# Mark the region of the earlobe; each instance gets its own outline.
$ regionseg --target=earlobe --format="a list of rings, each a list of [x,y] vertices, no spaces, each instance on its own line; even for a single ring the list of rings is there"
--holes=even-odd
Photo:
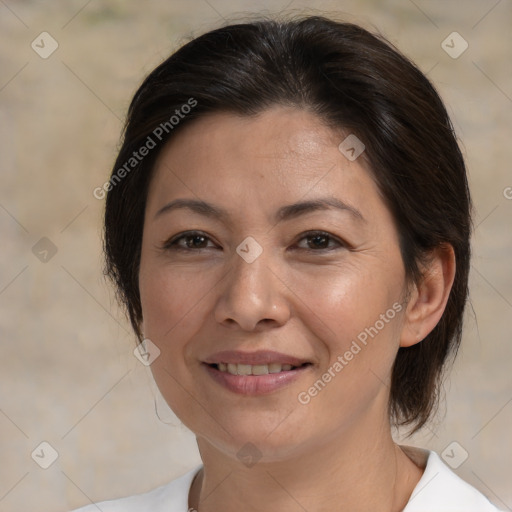
[[[454,280],[456,267],[455,256],[452,245],[445,244],[433,250],[430,256],[428,265],[425,269],[420,282],[416,285],[411,293],[406,310],[400,341],[400,347],[408,347],[420,342],[433,330],[440,320],[444,312]]]

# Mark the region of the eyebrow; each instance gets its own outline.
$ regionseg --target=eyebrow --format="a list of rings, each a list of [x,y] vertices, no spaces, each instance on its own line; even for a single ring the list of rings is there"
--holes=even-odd
[[[337,198],[328,196],[306,201],[299,202],[283,206],[278,209],[274,216],[274,221],[277,223],[293,219],[303,215],[317,211],[336,209],[350,213],[355,219],[363,222],[367,222],[359,210]],[[205,217],[211,217],[219,220],[225,222],[229,220],[230,216],[227,210],[201,200],[184,199],[176,199],[163,206],[155,215],[155,219],[166,213],[177,210],[183,209],[187,209]]]

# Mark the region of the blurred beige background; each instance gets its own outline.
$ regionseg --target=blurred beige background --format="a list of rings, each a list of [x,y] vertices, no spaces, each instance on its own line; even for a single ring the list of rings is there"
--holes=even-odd
[[[65,511],[93,501],[145,491],[178,476],[200,462],[193,437],[176,419],[168,426],[168,411],[158,406],[163,422],[156,415],[150,373],[133,355],[134,337],[102,276],[101,235],[102,202],[92,192],[106,181],[113,161],[126,108],[141,79],[188,37],[208,30],[231,18],[254,12],[320,12],[380,30],[431,77],[447,103],[466,155],[476,209],[473,270],[471,278],[472,310],[468,310],[464,343],[447,387],[439,420],[407,443],[434,448],[440,453],[455,440],[457,458],[469,455],[456,471],[505,510],[512,510],[512,341],[512,273],[510,267],[512,251],[512,143],[512,4],[511,0],[434,1],[322,1],[176,0],[172,1],[56,0],[49,2],[2,0],[0,6],[0,159],[1,164],[0,221],[1,230],[0,315],[1,348],[0,427],[1,436],[0,509],[5,512],[36,510],[43,512]],[[455,30],[470,45],[457,59],[451,57],[440,44]],[[59,46],[50,56],[52,40],[41,32],[48,32]],[[46,469],[39,467],[52,461],[52,448],[58,458]],[[452,46],[460,50],[464,41],[456,39]]]

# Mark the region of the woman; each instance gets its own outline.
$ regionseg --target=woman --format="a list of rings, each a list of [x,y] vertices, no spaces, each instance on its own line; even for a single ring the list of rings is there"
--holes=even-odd
[[[160,391],[181,421],[195,433],[203,464],[169,484],[145,494],[92,505],[80,510],[125,511],[298,511],[497,511],[482,494],[461,480],[432,452],[396,445],[391,436],[392,424],[418,431],[435,411],[442,370],[459,345],[467,290],[470,252],[471,206],[464,163],[448,115],[436,91],[422,73],[387,42],[357,26],[314,16],[285,22],[267,21],[223,27],[192,40],[148,75],[131,103],[122,145],[109,182],[106,183],[105,246],[108,273],[117,286]]]

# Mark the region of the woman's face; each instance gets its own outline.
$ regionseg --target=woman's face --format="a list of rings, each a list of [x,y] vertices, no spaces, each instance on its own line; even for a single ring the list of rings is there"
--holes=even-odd
[[[199,438],[232,457],[251,442],[267,460],[281,460],[359,429],[366,434],[386,423],[390,376],[403,328],[405,276],[395,225],[361,156],[352,161],[337,148],[345,138],[324,126],[316,116],[305,111],[275,107],[253,118],[214,113],[183,128],[163,150],[156,165],[147,200],[139,278],[145,336],[162,351],[151,366],[157,385],[173,411]]]

